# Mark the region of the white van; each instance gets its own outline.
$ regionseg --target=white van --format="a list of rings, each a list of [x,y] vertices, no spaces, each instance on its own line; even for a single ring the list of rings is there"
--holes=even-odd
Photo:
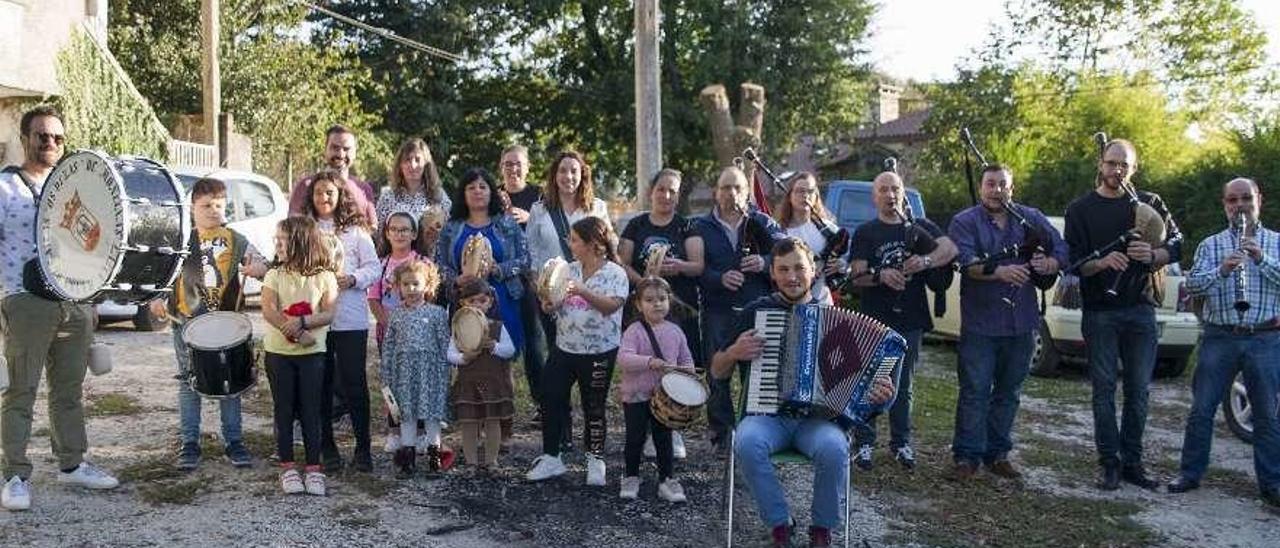
[[[1086,348],[1081,332],[1082,311],[1078,308],[1065,308],[1057,303],[1079,303],[1078,286],[1070,282],[1068,277],[1061,277],[1058,283],[1046,293],[1050,300],[1036,336],[1031,373],[1041,376],[1053,376],[1064,361],[1087,360]],[[1183,286],[1184,279],[1180,267],[1176,263],[1168,266],[1166,271],[1164,303],[1155,310],[1159,339],[1155,377],[1175,377],[1182,374],[1198,341],[1200,330],[1199,322],[1190,310],[1187,293]],[[934,333],[949,338],[958,338],[960,331],[960,280],[956,280],[947,292],[947,311],[944,317],[934,319]],[[1062,217],[1051,216],[1047,218],[1059,232],[1063,231],[1064,221]]]
[[[274,236],[277,223],[288,216],[288,202],[279,185],[272,179],[255,173],[216,168],[188,167],[171,167],[172,171],[188,194],[197,179],[209,177],[221,180],[227,185],[227,198],[226,217],[229,227],[246,236],[252,245],[270,261],[274,256]],[[98,316],[104,321],[132,320],[136,328],[143,331],[161,330],[167,323],[167,318],[152,315],[147,307],[108,301],[97,305]],[[261,290],[261,282],[248,277],[245,284],[245,295],[258,295]]]

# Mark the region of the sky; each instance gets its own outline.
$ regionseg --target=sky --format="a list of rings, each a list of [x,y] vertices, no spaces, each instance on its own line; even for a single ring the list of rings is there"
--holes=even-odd
[[[872,23],[871,60],[876,68],[894,77],[919,81],[949,81],[953,79],[957,62],[985,43],[992,23],[1002,20],[1004,0],[880,0],[881,7]],[[1280,63],[1280,0],[1241,0],[1241,4],[1253,13],[1268,35],[1268,53],[1270,63]]]

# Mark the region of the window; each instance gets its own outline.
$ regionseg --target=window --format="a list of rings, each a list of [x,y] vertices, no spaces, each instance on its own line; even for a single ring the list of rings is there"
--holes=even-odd
[[[245,220],[263,217],[274,213],[276,206],[269,188],[262,184],[255,181],[241,180],[235,182],[239,192],[238,198],[243,208]]]
[[[847,190],[839,195],[838,216],[838,224],[842,226],[857,226],[876,217],[877,213],[870,197],[869,193],[852,190]]]

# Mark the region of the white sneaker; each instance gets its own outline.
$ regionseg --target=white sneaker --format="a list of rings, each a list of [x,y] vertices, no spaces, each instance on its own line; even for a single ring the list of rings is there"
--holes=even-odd
[[[642,452],[643,457],[648,458],[656,458],[656,448],[652,438],[652,436],[648,436],[644,444]]]
[[[20,510],[29,510],[31,502],[29,482],[23,481],[19,476],[15,475],[4,485],[3,490],[0,494],[0,503],[5,509],[13,511]]]
[[[401,442],[399,434],[389,434],[385,437],[384,452],[389,453],[395,453],[401,446]]]
[[[668,502],[675,503],[686,503],[687,499],[680,483],[675,478],[669,478],[668,480],[659,484],[658,491],[659,498]]]
[[[282,489],[285,494],[296,494],[303,493],[305,488],[299,472],[293,469],[284,471],[281,475],[281,483]]]
[[[303,481],[306,493],[311,495],[322,496],[326,496],[325,475],[321,472],[307,472],[304,477]]]
[[[588,455],[587,460],[587,475],[586,484],[590,486],[604,486],[606,483],[606,468],[604,460],[593,455]]]
[[[641,479],[637,476],[629,476],[623,478],[621,482],[620,495],[621,498],[631,500],[637,499],[641,483]]]
[[[60,472],[57,477],[57,482],[72,484],[92,489],[112,489],[120,485],[117,479],[88,461],[84,461],[74,470],[70,473]]]
[[[687,450],[683,438],[679,432],[672,431],[673,459],[687,459]]]
[[[543,454],[536,458],[532,469],[527,473],[526,478],[530,481],[541,481],[564,474],[567,470],[560,457]]]

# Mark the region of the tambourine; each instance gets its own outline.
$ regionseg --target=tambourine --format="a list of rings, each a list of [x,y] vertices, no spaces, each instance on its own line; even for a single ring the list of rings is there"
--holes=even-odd
[[[538,292],[541,298],[554,306],[559,306],[564,300],[567,295],[569,276],[569,264],[560,257],[553,257],[544,264],[537,283]]]
[[[424,211],[421,218],[421,222],[424,229],[430,229],[437,233],[441,231],[448,217],[448,211],[447,213],[441,204],[430,204]]]
[[[463,353],[475,352],[481,349],[487,341],[488,329],[488,320],[484,312],[476,308],[463,306],[456,311],[451,324],[452,335],[456,346]]]
[[[652,245],[648,249],[648,255],[646,259],[644,276],[661,276],[661,268],[666,258],[671,246],[665,243],[657,243]]]
[[[494,262],[493,253],[489,240],[480,233],[470,235],[464,244],[461,259],[461,274],[482,278],[488,277],[490,267]]]

